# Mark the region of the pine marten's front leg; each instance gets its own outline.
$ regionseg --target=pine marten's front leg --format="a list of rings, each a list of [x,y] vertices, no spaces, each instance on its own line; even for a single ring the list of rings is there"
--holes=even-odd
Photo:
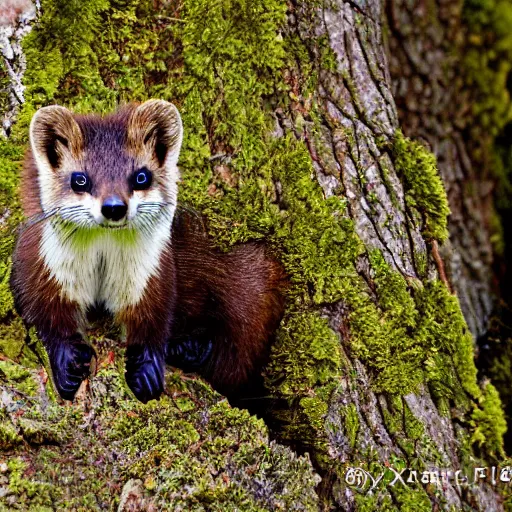
[[[164,390],[164,372],[165,350],[165,340],[162,336],[162,331],[167,331],[155,325],[148,325],[143,327],[140,325],[128,324],[127,329],[126,370],[125,377],[128,385],[134,394],[141,402],[146,403],[150,400],[158,398]]]
[[[23,232],[14,254],[11,276],[11,285],[17,309],[27,326],[34,325],[38,335],[47,351],[56,389],[63,399],[72,400],[82,381],[90,374],[90,364],[95,351],[83,338],[79,331],[84,316],[76,303],[62,297],[60,285],[49,274],[38,254],[34,254],[38,247],[33,241],[33,237],[37,236],[36,229]]]
[[[126,309],[118,316],[118,320],[126,326],[127,334],[126,367],[125,379],[137,399],[145,403],[160,396],[164,389],[164,375],[166,343],[171,334],[176,296],[175,273],[175,266],[172,251],[168,250],[162,256],[158,275],[151,278],[147,285],[143,296],[139,303]]]
[[[69,336],[60,335],[54,331],[50,334],[39,330],[38,333],[47,351],[52,370],[55,385],[60,396],[67,400],[73,400],[74,397],[83,380],[89,376],[90,372],[90,366],[92,358],[95,353],[93,348],[88,344],[84,342],[82,337],[79,333]]]

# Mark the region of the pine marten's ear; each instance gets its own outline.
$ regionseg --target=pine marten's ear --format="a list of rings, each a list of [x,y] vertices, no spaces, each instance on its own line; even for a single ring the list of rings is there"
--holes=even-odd
[[[175,167],[177,163],[182,141],[183,128],[180,115],[177,109],[172,103],[162,100],[148,100],[135,108],[130,117],[128,124],[127,136],[130,149],[137,155],[147,155],[161,167],[169,169]]]
[[[64,158],[69,155],[76,159],[78,158],[83,149],[83,136],[79,126],[68,109],[55,105],[40,108],[33,117],[30,126],[30,140],[32,149],[37,161],[49,164],[52,169],[56,170],[60,168]]]

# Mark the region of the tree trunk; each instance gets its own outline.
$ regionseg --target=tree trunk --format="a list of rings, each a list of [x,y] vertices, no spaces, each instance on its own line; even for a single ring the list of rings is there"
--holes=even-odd
[[[492,304],[490,238],[483,214],[487,195],[465,196],[463,186],[472,172],[464,147],[464,132],[453,117],[438,112],[435,106],[459,93],[435,74],[446,69],[436,60],[421,67],[411,54],[416,42],[430,56],[426,29],[406,16],[412,6],[379,1],[292,1],[285,5],[275,0],[83,1],[45,0],[33,31],[24,39],[26,99],[9,139],[0,143],[0,157],[6,176],[0,198],[3,223],[0,347],[5,354],[0,363],[0,507],[144,510],[502,510],[507,490],[487,479],[472,485],[456,485],[453,473],[459,470],[473,479],[474,467],[503,464],[504,412],[492,383],[477,383],[472,334],[482,333]],[[43,104],[62,103],[78,111],[109,111],[119,102],[157,97],[174,101],[182,113],[186,135],[180,162],[183,178],[180,202],[203,213],[209,231],[220,247],[263,238],[284,264],[290,279],[288,306],[264,373],[269,396],[247,401],[248,409],[262,411],[273,441],[269,442],[264,424],[245,411],[231,408],[199,380],[168,370],[166,398],[143,406],[130,398],[122,379],[119,333],[101,326],[90,333],[100,352],[98,370],[72,408],[59,405],[36,358],[45,356],[34,336],[25,341],[23,326],[14,313],[7,282],[13,228],[20,220],[15,186],[30,115]],[[425,139],[436,153],[453,214],[447,225],[448,199],[432,152],[404,135]],[[392,32],[386,48],[382,35],[385,6]],[[451,12],[446,27],[460,24],[459,11]],[[436,484],[434,472],[451,471],[452,476]]]

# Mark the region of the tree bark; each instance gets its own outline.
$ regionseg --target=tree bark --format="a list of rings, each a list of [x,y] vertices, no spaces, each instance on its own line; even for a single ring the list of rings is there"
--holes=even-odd
[[[2,135],[7,136],[10,132],[11,127],[20,107],[24,101],[24,88],[22,80],[26,65],[21,46],[22,39],[30,30],[36,14],[36,6],[28,0],[24,0],[17,2],[11,2],[12,5],[6,5],[0,13],[0,47],[3,59],[2,64],[3,81],[6,86],[2,92],[6,99],[2,103]]]
[[[165,399],[142,406],[131,398],[123,383],[118,332],[101,326],[91,332],[100,353],[98,370],[72,408],[59,404],[36,357],[45,358],[35,337],[26,340],[7,288],[11,229],[20,221],[15,188],[11,183],[0,198],[3,214],[2,287],[0,385],[0,507],[65,507],[70,510],[364,510],[503,510],[504,490],[488,481],[458,486],[452,477],[439,485],[416,478],[423,471],[473,472],[473,467],[502,464],[504,421],[500,401],[491,383],[477,383],[471,334],[481,334],[492,303],[490,241],[485,219],[487,195],[466,195],[462,185],[474,177],[453,100],[461,91],[450,86],[452,67],[443,65],[453,44],[440,36],[459,30],[459,11],[440,6],[434,31],[419,22],[411,5],[377,0],[290,1],[286,7],[274,0],[209,2],[83,1],[83,21],[74,22],[73,1],[43,0],[40,19],[25,43],[27,62],[25,103],[10,139],[0,145],[0,157],[14,183],[31,113],[42,104],[62,103],[81,111],[109,109],[118,102],[156,96],[175,101],[183,115],[186,137],[180,161],[183,177],[180,200],[201,211],[216,242],[224,247],[254,239],[264,239],[284,263],[290,278],[289,304],[264,373],[269,394],[257,402],[267,426],[246,412],[231,408],[203,382],[169,370]],[[427,141],[437,157],[452,211],[446,240],[446,197],[432,156],[425,147],[403,136],[407,135]],[[382,35],[385,14],[392,31],[386,45]],[[406,468],[410,483],[393,481]]]

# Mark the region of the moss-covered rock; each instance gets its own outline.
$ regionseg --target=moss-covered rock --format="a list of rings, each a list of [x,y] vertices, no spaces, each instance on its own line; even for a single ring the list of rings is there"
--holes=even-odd
[[[112,510],[119,504],[123,488],[127,482],[140,480],[142,484],[135,500],[160,510],[317,510],[317,498],[314,489],[318,481],[307,458],[295,456],[289,449],[270,442],[264,423],[246,411],[235,409],[198,379],[181,380],[177,375],[169,375],[166,396],[146,405],[134,400],[126,390],[115,363],[110,359],[103,362],[91,384],[88,396],[71,406],[61,405],[46,397],[44,372],[29,370],[13,363],[0,362],[0,391],[2,410],[0,421],[0,467],[7,463],[7,468],[1,476],[0,509],[21,510],[63,509],[68,510]]]

